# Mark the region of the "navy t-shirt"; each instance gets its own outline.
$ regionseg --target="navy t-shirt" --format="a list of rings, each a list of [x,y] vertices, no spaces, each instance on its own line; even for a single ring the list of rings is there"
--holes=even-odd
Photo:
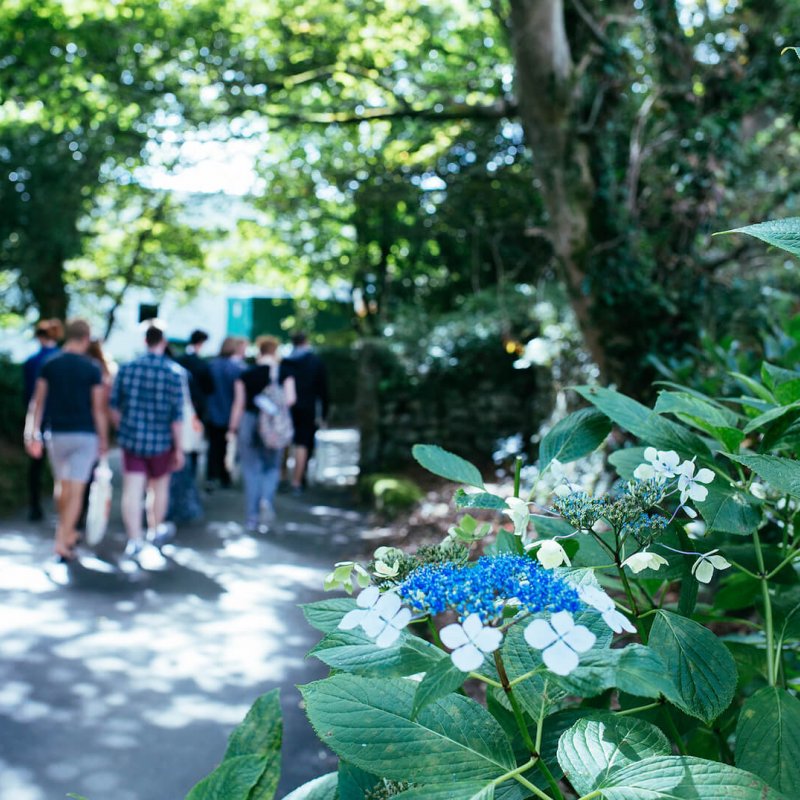
[[[48,359],[42,366],[38,376],[47,382],[48,388],[46,407],[46,417],[49,422],[48,428],[54,433],[92,433],[96,432],[92,410],[92,388],[102,382],[101,370],[91,359],[86,356],[68,352],[62,352]]]

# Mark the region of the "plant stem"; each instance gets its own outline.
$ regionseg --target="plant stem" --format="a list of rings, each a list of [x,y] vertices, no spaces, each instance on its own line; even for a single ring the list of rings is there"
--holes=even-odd
[[[524,743],[536,762],[537,767],[541,770],[548,782],[556,800],[565,800],[552,774],[542,760],[525,722],[522,710],[514,693],[510,682],[499,650],[495,650],[494,655],[495,664],[504,691],[512,708],[517,725]]]
[[[514,497],[519,499],[520,493],[521,475],[522,459],[520,456],[517,456],[515,460],[514,487]]]
[[[622,566],[618,563],[617,570],[620,577],[634,617],[633,621],[642,640],[643,644],[647,644],[647,637],[644,628],[640,620],[640,613],[629,581]]]
[[[479,673],[474,672],[470,672],[469,677],[480,681],[496,688],[503,688],[501,683]]]
[[[676,725],[669,709],[665,704],[662,708],[664,717],[668,728],[672,736],[676,746],[681,755],[688,755],[688,751],[681,735]]]
[[[754,530],[753,538],[761,585],[762,597],[764,605],[767,666],[767,673],[769,686],[776,686],[775,653],[775,646],[772,607],[767,574],[765,568],[759,533]]]
[[[441,640],[437,629],[431,617],[429,615],[427,618],[427,625],[430,632],[432,636],[434,642],[440,649],[444,650],[445,648]]]
[[[638,707],[613,712],[618,716],[625,716],[657,708],[662,706],[663,702],[655,702]]]
[[[776,567],[767,574],[765,578],[770,579],[776,575],[779,571],[793,560],[800,554],[800,550],[795,549]]]
[[[509,687],[512,688],[518,684],[532,677],[536,674],[541,671],[541,667],[538,667],[530,671],[509,681]]]
[[[532,783],[520,775],[515,775],[514,778],[541,800],[552,800],[552,798],[537,787]]]

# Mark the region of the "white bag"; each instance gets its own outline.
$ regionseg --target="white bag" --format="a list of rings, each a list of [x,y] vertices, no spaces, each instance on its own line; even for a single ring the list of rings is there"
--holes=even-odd
[[[111,511],[112,491],[112,472],[106,458],[102,458],[95,469],[93,481],[90,488],[85,535],[87,544],[91,547],[98,545],[102,540],[107,530]]]

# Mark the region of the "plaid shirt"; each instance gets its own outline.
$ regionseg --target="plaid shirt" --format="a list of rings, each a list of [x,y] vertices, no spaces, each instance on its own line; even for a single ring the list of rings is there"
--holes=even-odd
[[[180,366],[164,356],[149,353],[121,367],[114,384],[109,404],[121,414],[118,436],[119,445],[126,451],[142,456],[153,456],[171,449],[174,443],[171,427],[173,422],[181,420],[183,413],[183,391]]]

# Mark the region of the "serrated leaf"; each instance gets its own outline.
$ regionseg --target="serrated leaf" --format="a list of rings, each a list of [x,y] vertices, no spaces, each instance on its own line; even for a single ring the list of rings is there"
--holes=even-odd
[[[600,800],[695,800],[790,800],[786,796],[768,787],[758,778],[750,773],[722,763],[684,756],[656,756],[636,762],[614,772],[598,786],[592,796]]]
[[[511,744],[500,726],[485,709],[469,698],[454,694],[436,701],[422,709],[415,720],[412,714],[415,688],[411,682],[400,679],[375,679],[339,674],[301,688],[309,718],[320,739],[339,756],[363,770],[394,780],[412,780],[419,785],[450,786],[457,798],[459,784],[488,783],[516,766]]]
[[[285,796],[283,800],[337,800],[338,796],[338,774],[333,772],[314,779],[304,784]]]
[[[730,704],[734,695],[737,679],[736,666],[730,653],[713,633],[697,622],[662,609],[658,611],[647,643],[661,658],[677,689],[677,695],[668,698],[682,710],[710,725]]]
[[[458,489],[454,496],[455,506],[461,509],[466,508],[473,508],[502,511],[508,507],[505,499],[487,492],[471,493],[467,493],[462,489]]]
[[[247,755],[225,760],[209,775],[194,786],[184,800],[247,800],[248,800],[251,790],[256,786],[265,768],[264,759],[254,755]]]
[[[800,701],[784,689],[775,687],[763,687],[746,701],[741,710],[736,730],[736,765],[757,775],[774,788],[788,794],[800,790]]]
[[[789,405],[774,408],[753,418],[744,428],[744,433],[749,434],[771,423],[788,415],[795,415],[800,414],[800,404],[796,403]]]
[[[334,669],[361,675],[379,674],[389,676],[404,676],[426,671],[440,660],[446,657],[442,650],[416,636],[403,633],[394,645],[384,648],[377,647],[374,641],[358,630],[335,630],[325,636],[309,653]]]
[[[659,415],[640,403],[613,390],[601,387],[577,387],[576,391],[585,399],[594,405],[615,423],[639,438],[644,444],[662,449],[674,449],[685,457],[691,458],[696,456],[703,461],[710,462],[711,453],[705,441],[688,429]]]
[[[423,707],[440,698],[458,689],[463,683],[467,676],[454,665],[451,658],[443,658],[427,671],[423,679],[418,685],[415,693],[412,714],[415,717]]]
[[[610,713],[605,715],[596,714],[578,721],[562,735],[559,741],[557,755],[559,764],[575,790],[581,794],[586,794],[608,778],[614,771],[649,757],[671,755],[671,747],[666,737],[656,726],[637,718],[616,716]]]
[[[329,633],[337,629],[339,623],[345,614],[357,607],[355,598],[347,597],[337,597],[302,605],[301,608],[307,622],[317,630],[323,633]]]
[[[800,256],[800,217],[790,217],[782,219],[771,220],[721,232],[720,234],[742,233],[758,239],[772,246],[779,248],[796,256]]]
[[[555,459],[563,463],[568,463],[591,453],[604,442],[611,429],[611,425],[606,415],[592,408],[586,408],[572,413],[557,423],[542,439],[539,452],[540,469],[543,470]]]
[[[280,776],[281,756],[281,745],[283,732],[282,717],[279,695],[279,690],[275,689],[257,699],[248,712],[243,722],[239,724],[231,735],[223,762],[242,756],[258,756],[263,760],[262,773],[257,783],[247,796],[247,800],[271,800],[274,796]]]
[[[800,462],[793,459],[767,455],[744,455],[724,454],[728,458],[750,469],[770,484],[773,489],[800,498]]]
[[[417,462],[431,473],[447,479],[456,483],[472,486],[480,489],[484,489],[484,482],[478,469],[468,461],[435,445],[417,444],[412,447],[412,455]]]
[[[454,796],[453,792],[457,789],[458,793],[458,800],[495,800],[495,785],[477,782],[460,784],[456,787],[450,786],[434,786],[413,788],[393,796],[399,800],[453,800]]]
[[[740,535],[750,535],[757,529],[761,521],[761,512],[758,503],[748,495],[733,489],[729,486],[715,484],[708,485],[708,494],[706,500],[696,503],[697,508],[708,526],[709,532],[730,533]]]

